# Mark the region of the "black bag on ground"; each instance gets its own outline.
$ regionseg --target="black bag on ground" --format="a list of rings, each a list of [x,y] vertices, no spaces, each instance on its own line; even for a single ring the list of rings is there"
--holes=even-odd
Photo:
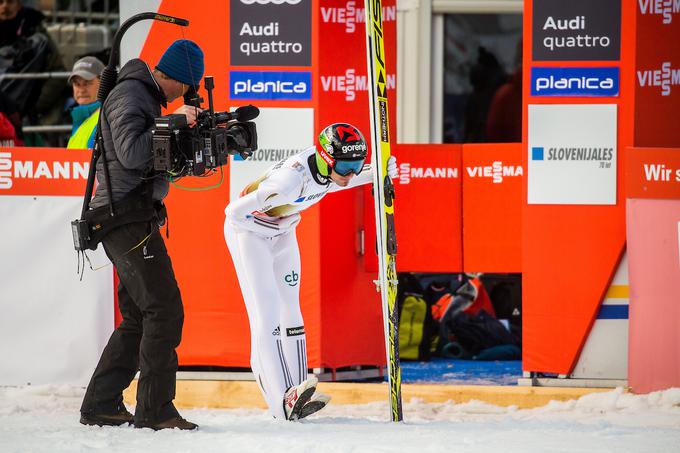
[[[508,345],[519,346],[520,342],[518,338],[509,331],[503,324],[483,310],[474,315],[470,315],[461,311],[452,316],[446,316],[442,321],[441,331],[443,336],[450,342],[456,342],[463,350],[463,356],[474,356],[486,349],[502,345]]]

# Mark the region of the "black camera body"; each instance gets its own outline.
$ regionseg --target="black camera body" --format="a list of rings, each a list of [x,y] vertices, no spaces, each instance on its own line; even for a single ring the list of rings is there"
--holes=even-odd
[[[206,77],[205,84],[209,97],[209,109],[202,111],[197,115],[196,123],[192,128],[187,124],[186,116],[181,114],[172,114],[156,118],[153,130],[153,167],[155,171],[166,172],[172,179],[184,176],[203,176],[208,172],[228,163],[228,155],[238,154],[245,159],[249,157],[257,148],[257,133],[255,123],[248,121],[259,116],[259,109],[251,105],[238,108],[235,112],[214,112],[212,99],[213,77]],[[200,106],[200,101],[194,98],[193,105]]]

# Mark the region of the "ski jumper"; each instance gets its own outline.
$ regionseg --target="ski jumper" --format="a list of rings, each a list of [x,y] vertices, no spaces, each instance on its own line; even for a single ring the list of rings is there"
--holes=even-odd
[[[298,385],[307,378],[307,357],[305,328],[300,308],[299,291],[301,278],[300,257],[295,231],[302,210],[320,201],[327,193],[355,187],[373,181],[370,165],[366,163],[360,174],[352,178],[347,187],[341,187],[317,172],[315,161],[315,147],[311,147],[274,165],[242,191],[240,198],[230,203],[225,210],[226,218],[224,229],[225,238],[235,267],[248,315],[251,334],[251,367],[271,413],[276,419],[284,419],[283,399],[286,389]]]

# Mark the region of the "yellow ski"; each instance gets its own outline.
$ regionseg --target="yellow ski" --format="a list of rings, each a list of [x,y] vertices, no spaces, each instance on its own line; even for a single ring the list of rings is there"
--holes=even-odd
[[[373,190],[374,196],[376,223],[377,249],[379,265],[379,278],[376,283],[381,296],[384,324],[390,394],[390,409],[392,421],[402,421],[401,382],[398,333],[397,291],[396,256],[397,247],[394,223],[394,187],[387,171],[387,162],[391,155],[390,148],[388,113],[386,59],[384,50],[382,10],[382,0],[365,0],[367,63],[368,76],[370,83],[369,99],[371,126],[371,136],[373,149],[371,161],[374,172]]]

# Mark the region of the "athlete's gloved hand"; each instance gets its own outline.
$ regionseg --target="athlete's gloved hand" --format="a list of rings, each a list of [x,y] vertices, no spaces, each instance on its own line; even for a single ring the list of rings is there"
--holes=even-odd
[[[238,222],[231,221],[232,225],[237,232],[248,231],[256,234],[262,237],[269,238],[276,237],[288,232],[295,227],[301,218],[299,213],[296,213],[282,218],[274,219],[276,218],[269,219],[257,216],[249,215],[244,221]],[[229,216],[226,221],[230,221]]]
[[[280,218],[276,221],[281,231],[286,231],[295,227],[299,223],[301,219],[301,215],[298,213],[293,213],[293,214]]]
[[[398,169],[395,155],[391,155],[388,160],[387,165],[387,171],[390,178],[394,179],[398,177]]]

